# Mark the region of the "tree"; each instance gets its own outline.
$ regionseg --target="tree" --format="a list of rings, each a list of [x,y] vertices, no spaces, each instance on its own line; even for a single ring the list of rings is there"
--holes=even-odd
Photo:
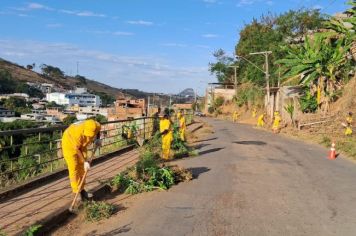
[[[61,77],[59,78],[64,78],[64,72],[62,71],[57,67],[52,66],[50,65],[42,64],[41,66],[41,70],[43,74],[44,75],[50,77],[56,78]]]
[[[27,106],[26,100],[21,98],[13,97],[9,97],[11,98],[6,99],[4,103],[4,107],[10,110],[15,110],[17,108],[26,108]]]
[[[220,83],[224,83],[233,82],[232,76],[233,74],[232,69],[228,67],[228,66],[232,64],[234,60],[233,58],[227,56],[224,50],[220,49],[213,53],[213,56],[216,58],[217,62],[215,63],[209,63],[209,69],[211,73],[211,74],[215,74],[217,78]]]
[[[105,107],[110,105],[114,103],[115,99],[113,96],[103,92],[99,92],[93,91],[94,94],[99,96],[101,98],[102,106],[104,106]]]
[[[271,65],[274,65],[276,60],[284,57],[286,54],[284,50],[279,46],[286,46],[303,36],[306,32],[317,29],[322,23],[325,17],[321,15],[319,11],[315,10],[300,10],[298,11],[291,11],[277,16],[269,14],[261,17],[260,20],[254,19],[251,23],[246,25],[240,32],[240,38],[235,48],[236,54],[245,57],[257,65],[262,67],[265,62],[263,56],[250,56],[248,53],[262,51],[273,51],[269,58]],[[249,63],[243,60],[239,61],[239,74],[243,82],[250,81],[255,84],[261,86],[265,86],[265,75],[259,70]],[[270,66],[271,84],[276,85],[278,74],[278,67]]]
[[[79,81],[78,82],[77,84],[80,85],[86,85],[87,83],[86,78],[85,77],[80,75],[76,75],[74,78]]]
[[[63,119],[63,122],[65,125],[69,125],[77,121],[77,119],[75,115],[69,115]]]
[[[100,123],[103,123],[108,121],[108,119],[104,116],[100,114],[98,114],[94,117],[94,121],[95,120]]]

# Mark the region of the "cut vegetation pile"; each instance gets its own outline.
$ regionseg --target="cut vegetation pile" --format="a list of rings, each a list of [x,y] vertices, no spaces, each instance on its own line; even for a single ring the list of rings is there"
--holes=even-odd
[[[100,221],[100,220],[109,218],[115,212],[116,208],[114,205],[101,201],[88,201],[90,202],[86,202],[84,206],[85,212],[85,218],[86,220],[91,222]]]
[[[119,174],[112,179],[110,183],[111,187],[115,190],[122,191],[129,194],[136,194],[142,192],[152,191],[156,189],[165,190],[169,189],[173,185],[183,181],[188,181],[192,179],[192,175],[191,172],[183,168],[179,168],[178,166],[166,166],[160,160],[158,152],[160,151],[160,138],[157,134],[151,141],[141,148],[139,162],[134,166]],[[189,149],[184,142],[176,138],[176,131],[174,134],[173,148],[176,149],[179,156],[185,155],[189,153]]]

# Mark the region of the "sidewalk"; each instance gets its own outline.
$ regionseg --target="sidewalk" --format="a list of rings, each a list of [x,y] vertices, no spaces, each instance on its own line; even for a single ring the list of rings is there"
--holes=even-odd
[[[22,195],[6,201],[0,204],[0,226],[3,231],[9,235],[13,235],[20,232],[32,225],[36,222],[66,205],[69,207],[70,203],[73,198],[68,177],[64,177],[48,184],[35,189]],[[102,181],[112,177],[136,162],[138,158],[138,153],[136,149],[106,161],[95,166],[90,170],[87,181],[86,189],[92,189],[100,185],[100,181]]]
[[[69,183],[68,177],[64,177],[19,196],[0,203],[0,228],[9,235],[15,235],[26,229],[38,221],[54,213],[67,205],[69,207],[73,197]],[[100,185],[100,182],[113,177],[121,171],[134,164],[135,164],[138,159],[138,150],[133,150],[112,158],[91,168],[87,179],[86,188],[88,190],[94,189]],[[203,124],[198,122],[188,126],[188,130],[193,132]]]

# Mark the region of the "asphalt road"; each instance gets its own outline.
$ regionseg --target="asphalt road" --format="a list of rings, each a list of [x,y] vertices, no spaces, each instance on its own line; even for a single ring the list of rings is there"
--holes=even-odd
[[[254,236],[265,235],[297,235],[326,236],[331,235],[352,236],[356,235],[356,164],[341,158],[332,161],[327,159],[327,149],[287,138],[247,126],[217,120],[207,119],[216,131],[204,141],[197,143],[201,156],[177,161],[181,165],[193,170],[195,177],[193,181],[179,184],[168,191],[147,193],[135,197],[124,204],[125,210],[108,220],[88,230],[89,235],[250,235]]]

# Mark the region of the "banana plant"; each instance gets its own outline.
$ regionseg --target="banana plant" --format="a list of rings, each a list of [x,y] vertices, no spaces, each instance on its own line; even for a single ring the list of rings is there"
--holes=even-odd
[[[313,84],[316,84],[319,90],[323,87],[322,96],[325,99],[326,107],[328,107],[329,101],[325,95],[325,94],[334,92],[336,86],[335,85],[337,81],[336,74],[347,70],[348,63],[346,55],[352,44],[347,44],[345,38],[340,38],[335,41],[323,34],[315,34],[312,38],[307,36],[303,45],[294,45],[284,48],[287,54],[285,58],[276,61],[276,64],[280,64],[284,72],[284,78],[291,78],[302,75],[299,80],[298,83],[305,86],[312,87]]]

